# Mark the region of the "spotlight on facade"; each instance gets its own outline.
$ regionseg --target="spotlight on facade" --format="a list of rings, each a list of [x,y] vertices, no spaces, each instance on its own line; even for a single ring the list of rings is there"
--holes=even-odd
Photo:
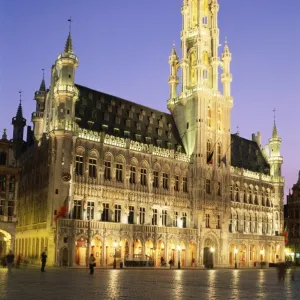
[[[213,264],[214,259],[213,255],[215,251],[215,249],[216,248],[212,247],[211,246],[210,251],[212,255],[211,256],[212,262],[212,266],[211,264],[213,270],[214,267],[214,262]]]
[[[234,249],[235,257],[235,269],[237,269],[237,257],[238,249],[236,248]]]
[[[264,252],[264,249],[262,249],[260,250],[261,262],[261,267],[262,269],[262,264]]]

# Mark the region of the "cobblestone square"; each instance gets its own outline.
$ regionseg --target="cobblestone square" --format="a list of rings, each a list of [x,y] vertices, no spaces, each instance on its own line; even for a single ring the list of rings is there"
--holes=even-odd
[[[296,272],[296,282],[292,281],[288,272],[285,282],[278,283],[275,270],[180,270],[173,269],[157,270],[144,270],[126,269],[120,270],[96,269],[94,275],[89,275],[87,269],[68,269],[48,268],[44,274],[37,268],[29,268],[27,269],[13,269],[11,274],[7,274],[7,269],[0,269],[0,300],[6,300],[65,299],[63,300],[90,299],[169,299],[175,300],[186,299],[201,299],[205,300],[222,299],[300,299],[300,288],[299,281],[300,271]]]

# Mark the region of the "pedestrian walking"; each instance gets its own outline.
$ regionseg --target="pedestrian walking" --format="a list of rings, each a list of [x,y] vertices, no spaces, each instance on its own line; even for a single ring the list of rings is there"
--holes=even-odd
[[[42,264],[41,268],[41,272],[45,272],[45,268],[47,259],[47,256],[45,252],[44,251],[41,255],[41,260]]]
[[[94,274],[94,267],[96,266],[95,259],[93,254],[91,254],[89,258],[89,265],[90,273],[88,274]]]
[[[11,273],[13,264],[14,262],[14,255],[12,251],[9,251],[9,253],[6,257],[7,266],[8,268],[8,272]]]

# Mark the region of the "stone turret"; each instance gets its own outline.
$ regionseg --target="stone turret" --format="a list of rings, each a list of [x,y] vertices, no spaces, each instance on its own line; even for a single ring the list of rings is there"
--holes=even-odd
[[[13,132],[13,144],[14,154],[17,160],[17,158],[21,155],[23,146],[23,142],[24,128],[26,125],[26,120],[23,116],[21,100],[21,91],[20,94],[20,102],[17,111],[16,116],[12,118]]]
[[[44,77],[44,73],[43,76],[40,86],[39,90],[35,92],[34,97],[35,102],[36,100],[36,111],[32,113],[32,121],[34,125],[34,138],[37,142],[41,139],[43,132],[43,116],[45,107],[46,93],[47,95],[45,82]]]

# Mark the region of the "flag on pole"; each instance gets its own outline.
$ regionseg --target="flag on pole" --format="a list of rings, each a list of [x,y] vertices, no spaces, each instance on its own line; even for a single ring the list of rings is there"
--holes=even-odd
[[[213,151],[208,155],[207,160],[207,164],[213,164],[213,157],[214,151]]]
[[[56,222],[58,218],[63,217],[63,218],[66,217],[67,211],[68,200],[69,196],[68,195],[65,199],[63,204],[59,209],[56,214],[54,218],[55,223]]]

